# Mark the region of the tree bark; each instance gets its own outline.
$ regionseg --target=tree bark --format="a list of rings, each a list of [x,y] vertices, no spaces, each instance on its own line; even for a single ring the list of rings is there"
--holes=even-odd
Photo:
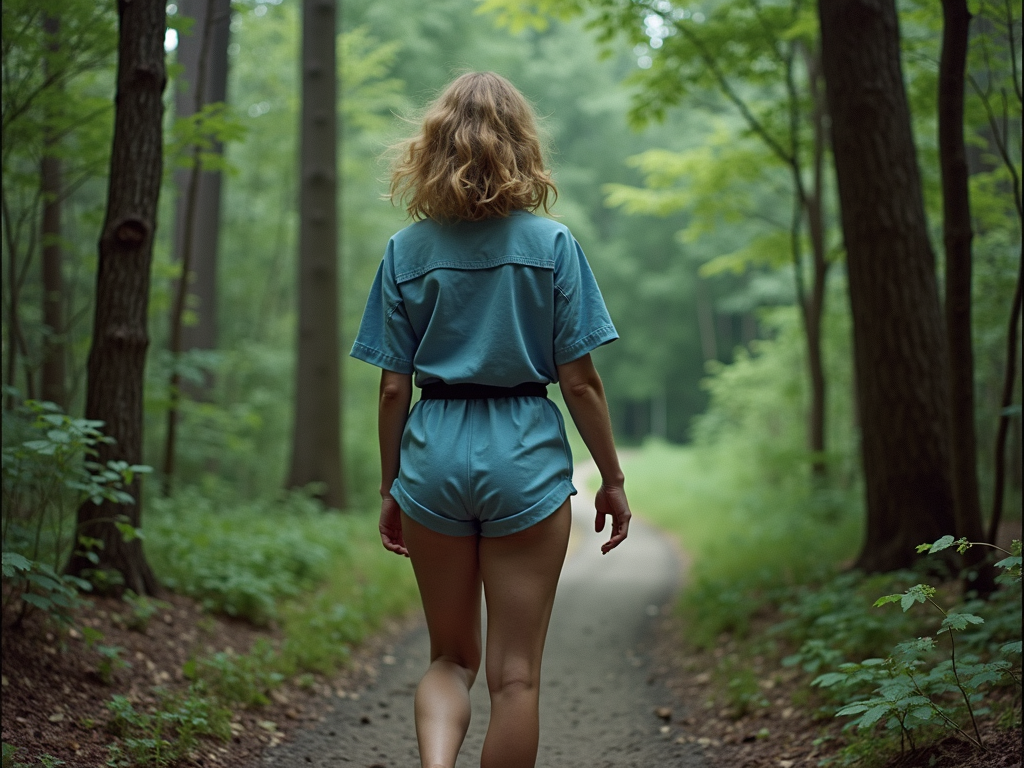
[[[93,337],[89,359],[85,417],[104,421],[104,431],[117,442],[100,447],[97,461],[122,460],[134,465],[141,462],[143,417],[143,376],[148,339],[147,322],[151,261],[162,170],[162,94],[166,84],[164,49],[166,14],[164,0],[118,0],[119,34],[116,106],[106,215],[100,239]],[[135,500],[132,504],[85,503],[78,509],[78,532],[104,542],[97,567],[80,555],[73,555],[66,570],[77,574],[92,567],[120,571],[125,585],[140,594],[152,594],[159,587],[145,557],[140,538],[126,543],[112,521],[121,514],[138,528],[142,515],[140,482],[138,476],[127,490]]]
[[[819,4],[823,63],[847,256],[849,293],[853,320],[856,375],[862,428],[861,447],[866,489],[867,519],[865,539],[856,566],[871,572],[907,567],[915,557],[915,546],[955,530],[953,495],[949,474],[950,458],[947,359],[933,253],[928,239],[920,180],[901,70],[898,22],[893,0],[832,0]]]
[[[340,369],[337,191],[337,124],[336,1],[332,0],[303,0],[302,45],[302,98],[300,134],[299,231],[299,306],[294,428],[289,487],[301,487],[314,482],[324,484],[322,498],[331,507],[344,508],[346,499],[341,450]]]
[[[62,201],[62,161],[54,153],[57,143],[52,126],[47,125],[44,131],[40,173],[42,208],[41,235],[42,320],[45,327],[42,349],[42,363],[40,389],[41,398],[55,403],[67,412],[66,367],[63,312],[64,288],[62,269],[61,223]],[[46,45],[47,53],[58,53],[60,25],[58,18],[47,14],[43,18],[43,28],[49,39]],[[48,56],[44,58],[44,72],[48,75],[51,68]]]
[[[956,525],[955,534],[973,541],[983,540],[980,498],[977,475],[977,457],[974,394],[974,369],[972,339],[972,237],[967,162],[963,128],[965,76],[970,18],[966,0],[942,0],[944,22],[938,86],[938,129],[939,159],[943,196],[943,231],[945,251],[945,316],[949,363],[950,423],[952,469],[951,474],[955,506]],[[969,549],[966,557],[968,565],[976,565],[986,557],[982,547]]]

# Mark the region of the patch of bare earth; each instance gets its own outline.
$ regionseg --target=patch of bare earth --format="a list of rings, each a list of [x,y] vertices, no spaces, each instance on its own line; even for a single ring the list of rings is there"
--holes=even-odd
[[[261,630],[243,622],[208,615],[195,601],[176,595],[163,596],[169,606],[154,615],[142,632],[125,627],[129,606],[113,598],[88,597],[72,629],[59,630],[45,622],[39,612],[28,616],[20,627],[12,627],[13,615],[4,615],[2,653],[2,740],[19,748],[15,760],[38,765],[40,756],[50,755],[64,761],[70,768],[103,766],[108,758],[108,745],[119,741],[107,728],[112,716],[106,705],[116,693],[127,696],[139,710],[156,704],[158,689],[184,693],[190,684],[181,671],[187,659],[227,650],[240,654],[248,652],[258,638],[280,642],[280,633],[273,628]],[[198,749],[181,765],[232,768],[255,765],[266,748],[287,739],[290,733],[302,725],[322,719],[330,707],[327,697],[336,692],[357,691],[377,674],[370,660],[380,658],[380,647],[406,627],[396,620],[354,653],[350,665],[335,677],[304,676],[305,686],[289,680],[273,691],[270,705],[234,711],[231,740],[202,739]],[[131,665],[113,670],[108,683],[100,673],[103,656],[84,641],[83,630],[87,627],[103,633],[103,639],[94,644],[122,648],[119,657]]]
[[[654,713],[683,732],[676,739],[701,745],[712,768],[808,768],[837,753],[848,743],[842,730],[846,718],[823,717],[814,713],[820,702],[808,694],[806,676],[801,670],[784,667],[775,659],[756,657],[749,659],[765,704],[755,705],[740,713],[730,701],[727,687],[728,675],[720,671],[726,657],[738,650],[734,642],[724,637],[717,647],[710,651],[679,650],[685,648],[683,621],[674,617],[667,620],[661,631],[659,655],[669,689],[688,706],[688,715],[675,722],[669,710]],[[1021,768],[1021,726],[1011,729],[1000,728],[993,719],[979,719],[979,727],[986,750],[982,751],[954,735],[889,760],[885,768]],[[1021,703],[1009,701],[1012,693],[1006,692],[1004,706],[992,707],[997,712]]]

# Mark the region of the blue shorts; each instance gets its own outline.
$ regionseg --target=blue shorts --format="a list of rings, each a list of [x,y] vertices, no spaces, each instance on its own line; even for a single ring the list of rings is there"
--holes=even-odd
[[[470,400],[421,400],[412,409],[403,436],[399,474],[390,491],[404,512],[420,524],[444,535],[498,537],[525,530],[555,512],[576,490],[572,484],[572,459],[561,414],[556,405],[545,397],[514,397]]]

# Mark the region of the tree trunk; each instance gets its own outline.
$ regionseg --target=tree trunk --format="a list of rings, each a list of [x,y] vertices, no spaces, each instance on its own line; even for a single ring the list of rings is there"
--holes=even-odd
[[[862,457],[866,489],[867,515],[866,537],[856,565],[870,572],[907,567],[915,558],[915,546],[955,530],[950,467],[947,361],[933,254],[927,233],[920,181],[901,69],[898,22],[893,0],[833,0],[819,4],[823,63],[847,256],[849,292],[853,320],[856,375],[862,423]]]
[[[825,147],[825,129],[826,109],[822,92],[820,54],[807,55],[809,88],[812,101],[812,190],[803,199],[808,223],[812,255],[812,284],[805,315],[806,334],[811,391],[811,406],[809,422],[809,447],[816,457],[812,464],[812,472],[815,478],[823,481],[827,475],[827,465],[825,461],[827,416],[827,386],[822,348],[822,329],[829,264],[826,258],[826,241],[823,205],[823,174]]]
[[[337,196],[337,127],[336,0],[303,0],[302,57],[302,99],[300,136],[299,225],[299,317],[294,428],[289,487],[301,487],[314,482],[325,484],[321,498],[331,507],[344,508],[345,498],[341,451],[340,368]]]
[[[971,316],[972,312],[972,238],[967,163],[963,129],[965,74],[970,18],[966,0],[942,0],[944,23],[938,87],[938,128],[939,158],[943,196],[943,230],[945,250],[945,310],[946,334],[949,353],[949,371],[952,477],[956,522],[955,535],[980,542],[983,537],[978,480],[974,396],[974,371]],[[975,565],[986,557],[982,547],[974,547],[967,552],[967,564]]]
[[[182,351],[192,349],[214,349],[216,344],[216,254],[219,224],[221,172],[203,170],[199,146],[191,150],[192,167],[176,173],[178,190],[175,246],[182,273],[176,284],[170,320],[170,350],[173,363],[169,386],[169,400],[162,480],[162,494],[168,497],[172,491],[176,462],[177,431],[180,417],[179,404],[184,388],[178,364]],[[186,12],[193,12],[195,21],[192,34],[179,47],[179,57],[185,69],[185,84],[178,88],[176,106],[177,116],[184,117],[199,113],[209,102],[207,97],[214,96],[222,102],[226,95],[227,56],[230,16],[230,0],[198,0],[187,3]],[[197,299],[198,324],[184,327],[183,320],[190,291]],[[212,382],[208,377],[202,385],[187,384],[190,396],[197,399],[208,399]],[[212,152],[223,153],[223,144],[215,141]]]
[[[226,101],[228,66],[227,50],[230,38],[230,0],[180,0],[178,13],[195,19],[191,34],[180,38],[176,59],[184,68],[175,96],[175,113],[178,118],[194,114],[197,102],[202,105]],[[215,349],[217,345],[217,256],[220,219],[222,175],[220,171],[203,169],[199,176],[191,238],[191,280],[188,292],[196,298],[195,311],[197,323],[182,328],[182,350]],[[175,172],[175,184],[177,192],[174,251],[179,259],[184,252],[190,169],[182,169]],[[199,58],[206,40],[205,87],[198,95]],[[212,3],[211,28],[207,33],[206,26],[207,6]],[[211,152],[221,155],[223,145],[215,142]]]
[[[144,364],[148,344],[147,315],[152,254],[162,170],[162,95],[166,82],[164,39],[166,24],[165,0],[118,0],[119,32],[116,106],[106,215],[100,239],[93,338],[89,359],[85,417],[104,421],[104,431],[117,442],[100,447],[97,461],[122,460],[134,465],[140,463],[142,449]],[[66,569],[73,574],[92,568],[117,570],[123,576],[125,585],[140,594],[153,593],[159,587],[144,555],[141,539],[125,542],[112,520],[122,514],[136,527],[141,523],[141,489],[138,475],[128,490],[135,500],[132,504],[85,503],[78,509],[78,532],[104,542],[97,567],[80,555],[73,556]]]
[[[41,195],[42,203],[41,236],[42,318],[45,329],[42,346],[41,398],[55,403],[67,412],[66,373],[63,311],[64,289],[62,270],[61,221],[62,196],[62,161],[53,153],[57,143],[51,125],[44,128],[42,157],[40,163]],[[49,39],[46,45],[47,53],[59,52],[59,18],[46,14],[42,21],[44,30]],[[44,72],[48,74],[51,68],[48,56],[44,60]]]

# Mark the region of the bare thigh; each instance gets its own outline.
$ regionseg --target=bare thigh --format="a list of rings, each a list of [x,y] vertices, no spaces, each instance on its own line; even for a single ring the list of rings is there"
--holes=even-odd
[[[410,555],[422,599],[431,645],[431,661],[445,659],[465,668],[474,676],[479,668],[481,653],[480,606],[481,584],[477,536],[454,537],[436,533],[402,513],[403,536]]]
[[[493,693],[513,683],[535,688],[539,682],[541,658],[559,576],[566,552],[571,520],[570,502],[568,497],[555,513],[528,529],[508,536],[479,539],[479,567],[483,582],[488,616],[486,671],[488,687]]]

